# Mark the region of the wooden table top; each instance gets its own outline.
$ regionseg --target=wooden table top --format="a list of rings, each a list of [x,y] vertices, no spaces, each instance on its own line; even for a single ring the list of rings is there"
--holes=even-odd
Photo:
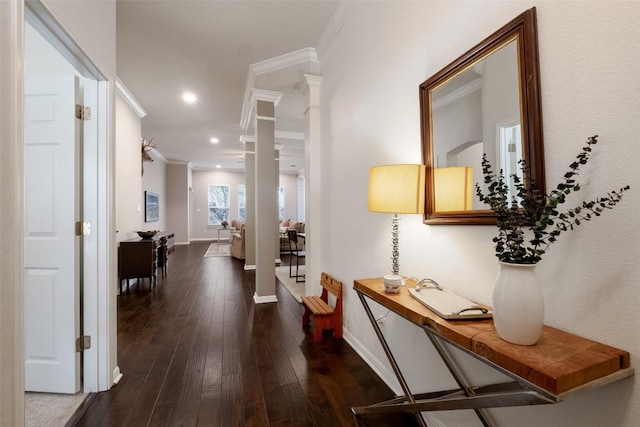
[[[543,389],[562,400],[562,395],[580,389],[597,386],[633,375],[633,370],[630,366],[630,356],[628,352],[550,327],[544,326],[541,338],[534,346],[522,346],[509,343],[498,337],[491,319],[477,320],[458,320],[448,321],[438,316],[412,297],[408,291],[408,286],[414,286],[411,281],[397,294],[385,293],[382,278],[354,280],[354,288],[379,303],[416,324],[428,326],[439,334],[466,349]]]

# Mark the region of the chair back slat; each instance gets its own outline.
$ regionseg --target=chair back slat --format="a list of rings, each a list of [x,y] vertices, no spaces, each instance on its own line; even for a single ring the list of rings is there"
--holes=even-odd
[[[326,273],[323,272],[321,276],[321,283],[322,287],[328,291],[337,298],[340,298],[342,290],[342,282],[338,281]]]

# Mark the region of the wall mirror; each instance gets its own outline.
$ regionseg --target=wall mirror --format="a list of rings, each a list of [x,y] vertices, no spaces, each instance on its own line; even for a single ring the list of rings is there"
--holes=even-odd
[[[536,11],[533,7],[518,16],[420,85],[421,126],[423,158],[426,170],[425,224],[495,224],[495,215],[487,206],[480,203],[475,193],[475,184],[484,185],[481,164],[482,154],[486,153],[496,171],[502,169],[505,176],[520,173],[517,160],[525,159],[531,170],[523,178],[528,186],[532,179],[541,191],[545,190],[543,143],[541,113]]]

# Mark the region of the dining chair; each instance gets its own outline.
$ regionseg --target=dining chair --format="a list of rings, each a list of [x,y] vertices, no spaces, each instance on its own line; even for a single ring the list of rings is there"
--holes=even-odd
[[[296,230],[288,230],[288,234],[290,250],[290,256],[291,256],[289,264],[290,269],[289,273],[289,277],[295,277],[297,282],[305,282],[305,275],[299,274],[299,262],[301,258],[305,260],[306,254],[302,249],[302,245],[298,242],[298,234]],[[292,272],[293,257],[297,258],[296,259],[296,271],[294,276]]]

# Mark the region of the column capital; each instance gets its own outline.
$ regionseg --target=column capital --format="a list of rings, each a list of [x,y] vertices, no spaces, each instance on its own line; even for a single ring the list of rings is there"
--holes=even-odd
[[[304,74],[300,82],[300,88],[303,93],[305,93],[311,89],[319,89],[321,85],[322,81],[322,76],[309,74]]]
[[[322,81],[322,77],[317,75],[305,74],[299,83],[298,89],[305,95],[307,95],[308,107],[318,107],[320,104],[320,89]]]
[[[248,114],[243,116],[241,120],[241,125],[244,130],[247,131],[250,124],[254,122],[258,114],[257,111],[258,110],[257,105],[258,101],[271,102],[275,108],[278,104],[283,96],[282,92],[273,91],[255,88],[251,88],[248,99]]]
[[[255,143],[256,140],[255,135],[248,135],[244,134],[240,136],[239,140],[242,144],[246,146],[247,143]]]
[[[253,106],[258,101],[272,102],[276,107],[284,94],[281,92],[255,88],[252,88],[250,92],[250,102]]]

